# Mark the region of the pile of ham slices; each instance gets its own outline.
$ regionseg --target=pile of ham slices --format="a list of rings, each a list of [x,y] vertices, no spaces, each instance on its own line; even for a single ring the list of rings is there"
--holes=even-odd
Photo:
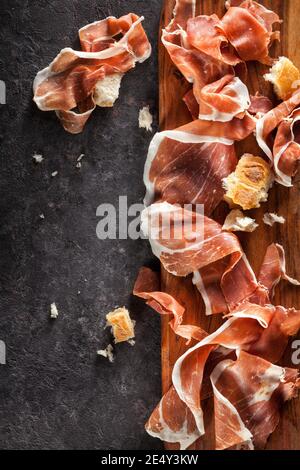
[[[261,148],[271,161],[276,181],[290,187],[300,155],[296,123],[300,115],[300,91],[274,109],[271,102],[261,95],[251,96],[244,82],[247,72],[247,61],[257,61],[270,66],[274,61],[268,53],[272,42],[279,39],[279,33],[273,31],[273,26],[281,21],[276,14],[251,0],[226,2],[227,11],[222,19],[216,16],[195,16],[195,0],[177,0],[173,20],[163,31],[162,40],[173,62],[191,85],[191,89],[184,98],[193,118],[190,123],[179,128],[158,133],[151,142],[145,168],[144,179],[146,187],[145,208],[142,218],[142,229],[149,238],[154,253],[168,272],[180,277],[191,276],[203,299],[207,315],[221,314],[225,317],[222,326],[210,335],[199,326],[186,324],[184,308],[175,298],[161,291],[158,274],[147,268],[141,268],[133,293],[146,300],[147,304],[161,314],[171,316],[170,326],[177,336],[187,339],[191,347],[175,363],[172,376],[172,385],[153,412],[146,426],[148,434],[169,443],[176,443],[185,450],[205,434],[203,400],[212,395],[214,402],[215,450],[264,448],[268,438],[279,423],[281,405],[296,396],[300,386],[299,371],[275,365],[280,362],[289,340],[300,329],[300,311],[272,304],[275,286],[283,279],[296,285],[300,283],[286,275],[284,249],[275,243],[269,246],[258,276],[254,274],[236,235],[225,231],[210,217],[223,198],[222,180],[234,170],[237,164],[235,143],[254,133]],[[190,223],[182,238],[166,237],[159,220],[166,213],[173,228],[188,218]],[[202,219],[204,230],[199,238],[194,229],[196,218],[192,207],[197,204],[203,204],[205,209]],[[191,204],[191,210],[184,208],[185,204]]]
[[[79,30],[79,37],[82,51],[77,51],[69,47],[62,49],[50,65],[38,73],[33,83],[34,100],[40,110],[45,111],[55,111],[65,130],[73,134],[77,134],[83,131],[84,127],[97,105],[101,107],[112,107],[118,97],[122,79],[125,73],[136,66],[137,62],[143,63],[151,54],[151,46],[142,25],[144,18],[131,13],[119,18],[111,17],[89,24]]]

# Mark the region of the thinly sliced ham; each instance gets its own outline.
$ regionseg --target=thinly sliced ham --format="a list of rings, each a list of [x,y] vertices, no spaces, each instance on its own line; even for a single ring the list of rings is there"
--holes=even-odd
[[[158,274],[148,268],[144,267],[140,271],[134,287],[133,294],[146,300],[147,304],[162,315],[172,315],[173,317],[169,324],[170,326],[177,335],[188,340],[189,343],[193,339],[199,341],[208,335],[201,327],[194,325],[187,325],[183,324],[184,318],[185,308],[181,306],[175,298],[168,294],[160,291],[159,280]]]
[[[272,306],[263,307],[247,303],[231,313],[231,318],[216,331],[191,348],[176,361],[172,376],[173,384],[180,398],[193,413],[200,435],[205,433],[200,397],[205,365],[210,354],[219,346],[236,351],[238,356],[241,350],[247,350],[248,354],[255,354],[255,350],[261,339],[262,335],[265,335],[262,342],[264,347],[259,349],[260,357],[258,361],[267,359],[271,350],[277,361],[282,350],[281,346],[274,352],[272,341],[273,337],[272,332],[268,333],[269,328],[272,324],[274,318],[279,318],[277,325],[284,333],[280,339],[286,343],[288,334],[294,334],[300,327],[300,312],[282,309],[278,317],[279,309]],[[218,443],[219,448],[231,447],[239,443],[247,442],[252,438],[252,434],[238,412],[234,411],[230,404],[231,412],[227,409],[225,417],[229,411],[228,421],[233,427],[235,439],[226,440],[226,445]],[[221,399],[215,389],[217,380],[213,373],[213,380],[215,399]],[[225,411],[224,405],[228,404],[221,400],[219,412]],[[220,437],[220,442],[225,442],[225,438]],[[290,331],[285,325],[291,326]],[[222,436],[221,430],[218,435]]]
[[[228,10],[221,21],[219,27],[229,42],[234,48],[240,58],[245,61],[251,61],[255,60],[267,64],[272,64],[273,62],[269,55],[269,49],[274,40],[280,40],[280,33],[277,31],[273,32],[273,25],[280,22],[279,16],[275,13],[267,9],[258,3],[250,0],[239,2],[227,2]]]
[[[202,52],[190,46],[186,39],[186,32],[181,28],[170,33],[167,29],[163,30],[162,41],[174,63],[189,83],[193,84],[194,95],[199,105],[202,100],[201,92],[203,87],[211,84],[221,79],[226,75],[228,75],[234,78],[234,71],[232,67],[216,59],[214,59]],[[221,103],[217,103],[213,114],[222,116],[226,110],[226,105],[228,100],[224,99]],[[245,95],[245,89],[241,90]]]
[[[202,15],[190,19],[187,23],[187,38],[190,44],[195,48],[220,61],[233,66],[241,62],[241,60],[236,53],[226,37],[220,27],[220,21],[217,15],[214,14],[210,16]]]
[[[168,31],[178,30],[179,28],[186,29],[187,21],[191,18],[195,17],[196,11],[196,0],[176,0],[176,1],[173,13],[173,18],[170,23],[167,27]]]
[[[142,215],[142,230],[149,239],[153,252],[160,260],[167,271],[178,276],[186,276],[194,272],[194,282],[204,299],[207,314],[226,312],[229,304],[232,307],[247,298],[254,293],[258,285],[254,274],[242,250],[237,237],[232,233],[222,231],[221,225],[199,213],[166,203],[157,203],[146,209]]]
[[[81,132],[84,126],[97,104],[101,106],[112,106],[118,95],[118,90],[123,74],[134,67],[137,62],[142,62],[148,58],[151,53],[151,47],[141,23],[143,18],[133,14],[129,14],[118,19],[111,17],[84,27],[79,32],[82,51],[76,51],[70,48],[63,49],[48,67],[38,73],[34,81],[34,100],[39,108],[44,111],[55,111],[67,131],[75,134]],[[98,99],[97,90],[108,77],[114,77],[114,80],[104,84],[104,90],[108,87],[108,93],[113,92],[114,97],[108,105],[104,100]],[[110,89],[116,87],[117,91]],[[120,34],[122,39],[117,39]]]
[[[245,352],[241,352],[236,361],[228,360],[221,362],[215,369],[211,376],[214,393],[216,449],[221,450],[237,445],[247,444],[249,448],[264,448],[268,438],[278,425],[281,407],[284,402],[295,397],[300,384],[298,377],[298,371],[277,366],[259,357],[251,355]]]
[[[262,265],[258,279],[260,283],[266,287],[270,293],[271,299],[274,295],[275,289],[278,284],[282,279],[287,281],[296,286],[300,286],[300,282],[298,280],[294,279],[287,275],[286,270],[286,265],[285,252],[282,246],[278,244],[271,244],[268,248]]]
[[[256,126],[256,136],[258,144],[273,163],[277,182],[285,186],[292,186],[292,177],[296,174],[298,163],[300,159],[300,133],[299,129],[300,115],[300,93],[298,90],[291,98],[282,103],[259,119]],[[273,135],[273,131],[275,131],[275,141]]]
[[[254,96],[250,95],[250,105],[247,111],[250,114],[256,117],[257,119],[262,117],[265,114],[273,109],[273,104],[271,100],[267,97],[258,94]],[[194,120],[198,119],[199,111],[199,105],[195,97],[192,89],[190,89],[183,98],[183,100],[191,114],[191,115]]]
[[[188,204],[204,204],[205,214],[210,214],[222,200],[224,193],[222,186],[222,178],[230,173],[230,169],[236,166],[236,158],[233,143],[246,137],[252,133],[256,125],[256,118],[246,114],[243,119],[235,118],[229,122],[211,122],[203,120],[196,120],[177,129],[158,133],[154,136],[150,144],[144,172],[144,182],[147,191],[144,203],[147,206],[158,200],[167,201],[171,203]]]
[[[211,84],[204,86],[200,92],[199,106],[200,105],[198,118],[204,120],[225,122],[230,121],[235,117],[243,118],[251,103],[248,90],[246,86],[238,77],[234,77],[230,75],[225,75],[225,76]]]
[[[197,440],[201,436],[195,422],[193,415],[187,406],[180,399],[174,387],[171,387],[169,391],[165,394],[151,415],[145,427],[148,434],[165,442],[172,443],[178,443],[181,450],[185,450]]]

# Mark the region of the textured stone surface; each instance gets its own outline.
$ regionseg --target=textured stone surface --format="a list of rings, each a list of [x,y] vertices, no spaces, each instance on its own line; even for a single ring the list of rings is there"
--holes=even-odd
[[[103,202],[116,204],[120,195],[127,195],[130,203],[141,201],[144,193],[142,174],[145,157],[151,134],[137,128],[138,109],[149,104],[153,113],[157,114],[157,62],[156,44],[161,0],[114,0],[1,0],[0,48],[0,79],[7,83],[7,106],[0,106],[1,169],[0,174],[0,277],[0,339],[7,343],[7,366],[0,366],[0,449],[139,449],[160,448],[161,444],[145,434],[144,423],[160,396],[160,326],[158,317],[130,294],[139,267],[152,258],[146,241],[101,241],[96,238],[96,207]],[[123,81],[120,98],[113,109],[97,109],[82,135],[72,136],[64,131],[53,113],[41,113],[32,102],[32,82],[36,72],[47,65],[64,46],[78,47],[77,31],[80,26],[112,14],[117,16],[131,11],[146,16],[145,26],[155,49],[150,60],[128,73]],[[116,359],[113,365],[96,356],[96,351],[108,345],[110,333],[104,329],[106,313],[114,306],[129,306],[136,322],[137,341],[135,348],[125,344],[116,347]],[[49,306],[55,301],[60,314],[57,320],[49,320]],[[35,151],[43,154],[45,160],[38,166],[31,161]],[[85,154],[81,170],[76,169],[76,159],[81,153]],[[52,179],[51,173],[57,170],[59,175]],[[42,212],[46,216],[43,221],[39,216]]]

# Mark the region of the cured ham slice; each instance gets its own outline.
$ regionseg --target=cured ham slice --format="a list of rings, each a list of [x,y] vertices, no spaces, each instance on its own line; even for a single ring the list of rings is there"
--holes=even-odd
[[[292,178],[296,173],[298,163],[300,159],[300,134],[299,130],[300,112],[299,106],[300,104],[300,93],[298,90],[292,97],[269,112],[257,121],[256,132],[256,136],[258,144],[273,163],[277,182],[285,186],[292,186]],[[272,132],[276,130],[275,141]]]
[[[234,408],[238,403],[235,398],[228,400],[221,392],[219,379],[220,371],[225,372],[224,364],[235,367],[236,362],[227,359],[223,362],[225,357],[229,355],[230,349],[238,353],[237,370],[241,356],[245,358],[239,350],[246,350],[252,364],[259,365],[267,361],[276,362],[280,360],[286,346],[289,336],[296,334],[300,327],[300,312],[292,309],[286,310],[281,307],[265,306],[260,306],[246,302],[230,314],[230,318],[214,333],[205,337],[196,345],[185,353],[176,363],[173,374],[173,385],[164,396],[154,411],[146,425],[146,429],[149,434],[167,442],[179,443],[181,449],[185,449],[199,438],[205,432],[200,400],[209,395],[204,374],[210,371],[213,388],[215,404],[215,420],[217,443],[217,448],[225,448],[244,443],[251,443],[253,437],[255,444],[262,441],[262,422],[254,426],[255,420],[250,425],[246,418],[244,422],[245,409]],[[255,394],[247,404],[252,406],[252,400],[259,396],[264,397],[264,402],[272,396],[265,395],[268,381],[257,381],[244,382],[245,376],[241,373],[232,385],[244,384],[247,393],[252,391],[255,384]],[[276,407],[270,406],[271,415],[277,418],[272,421],[274,428],[266,427],[265,437],[274,430],[277,424],[279,406],[281,402],[276,400]],[[293,382],[287,385],[287,390],[294,391],[296,384],[296,374],[292,370]],[[220,415],[222,409],[225,413],[227,426],[221,427]],[[293,398],[293,393],[287,393],[287,398]],[[269,404],[265,403],[263,408],[269,410]],[[270,388],[274,380],[270,380]],[[254,359],[253,355],[261,356]],[[152,285],[150,281],[148,288]]]
[[[178,30],[179,28],[186,29],[187,21],[191,18],[195,17],[196,11],[196,0],[176,0],[175,7],[173,13],[173,18],[171,22],[167,27],[168,31]]]
[[[280,415],[280,408],[284,402],[293,398],[297,395],[297,390],[300,386],[297,370],[287,369],[274,365],[263,359],[241,351],[236,361],[228,360],[221,362],[215,369],[211,377],[214,393],[216,449],[221,450],[237,445],[246,444],[250,448],[264,448],[269,435],[274,431],[278,424]]]
[[[273,32],[273,25],[280,22],[279,16],[275,13],[267,9],[258,3],[250,0],[240,2],[227,2],[228,11],[224,16],[219,26],[227,39],[234,48],[240,58],[245,61],[251,61],[255,60],[270,65],[275,61],[269,57],[269,49],[273,41],[281,39],[279,31]]]
[[[67,131],[75,134],[82,131],[87,121],[97,104],[101,106],[112,106],[117,97],[122,77],[126,72],[134,67],[137,62],[143,62],[151,55],[151,47],[141,23],[143,18],[133,14],[129,14],[118,19],[111,17],[88,25],[80,30],[79,34],[82,51],[76,51],[70,48],[63,49],[49,66],[38,73],[34,81],[34,100],[39,108],[44,111],[55,111]],[[105,97],[106,92],[110,97]],[[121,35],[121,39],[117,38]]]
[[[273,109],[273,104],[269,98],[261,95],[257,95],[253,96],[250,95],[250,105],[248,109],[248,113],[256,117],[257,118],[261,118],[265,114]],[[186,95],[182,98],[190,112],[193,119],[198,119],[199,111],[199,106],[193,92],[193,88],[186,93]]]
[[[177,276],[186,276],[194,272],[194,282],[204,299],[207,314],[227,312],[228,305],[233,306],[247,298],[255,291],[258,285],[254,274],[242,250],[238,239],[234,234],[222,231],[221,225],[199,213],[166,203],[156,203],[145,210],[142,215],[142,230],[149,239],[153,252],[160,260],[167,271]]]
[[[199,102],[200,106],[198,118],[211,121],[219,121],[223,122],[230,121],[235,117],[244,117],[246,111],[249,107],[251,102],[248,90],[245,84],[237,77],[232,77],[231,75],[227,75],[213,83],[205,86],[201,89]]]
[[[144,172],[144,182],[147,191],[144,203],[147,206],[158,200],[181,204],[203,204],[206,214],[210,214],[222,200],[224,193],[222,186],[222,179],[230,174],[232,168],[236,166],[237,162],[233,145],[234,141],[243,139],[252,133],[256,125],[256,118],[246,114],[243,119],[234,118],[231,122],[212,122],[201,120],[196,120],[175,130],[165,131],[156,134],[150,144]]]
[[[296,286],[300,286],[300,282],[296,280],[287,275],[286,270],[286,265],[285,254],[284,250],[282,246],[278,244],[271,244],[268,248],[262,265],[258,279],[260,283],[266,287],[270,293],[271,297],[273,297],[275,292],[275,288],[282,279],[287,281]]]
[[[293,334],[300,326],[300,313],[293,310],[278,309],[272,306],[262,306],[246,303],[230,314],[231,318],[216,331],[191,348],[176,361],[172,376],[173,384],[180,398],[193,413],[200,435],[205,433],[200,397],[205,365],[209,356],[213,350],[220,346],[236,351],[237,355],[241,357],[240,351],[246,349],[248,353],[254,354],[260,341],[264,346],[259,349],[260,358],[257,357],[257,362],[266,361],[272,350],[276,360],[280,359],[279,355],[285,347],[274,350],[273,345],[273,328],[268,332],[273,321],[277,317],[277,331],[282,329],[282,341],[287,342],[287,332]],[[248,429],[249,423],[245,422],[228,398],[222,399],[220,390],[216,387],[219,375],[215,370],[211,376],[214,389],[215,402],[220,400],[220,403],[216,403],[216,420],[220,419],[220,413],[225,412],[226,420],[233,431],[234,439],[225,440],[222,431],[217,429],[217,448],[226,448],[251,440],[253,435]],[[263,395],[263,389],[259,388],[258,393]],[[242,373],[238,383],[243,383]],[[290,330],[285,326],[289,324],[291,326]],[[262,342],[261,335],[265,335]]]
[[[181,450],[185,450],[197,440],[201,436],[195,422],[193,415],[187,406],[180,399],[174,387],[171,387],[169,391],[165,394],[153,412],[145,427],[148,434],[165,442],[172,443],[178,443]]]
[[[187,22],[187,37],[190,44],[197,49],[218,60],[232,66],[236,65],[242,61],[235,52],[224,33],[220,27],[220,20],[216,14],[209,16],[203,15],[192,18]]]
[[[199,105],[202,100],[201,91],[205,85],[209,85],[221,79],[227,75],[231,76],[233,81],[234,76],[234,72],[232,67],[216,59],[210,57],[204,53],[192,47],[186,43],[186,32],[181,28],[176,31],[170,32],[167,30],[163,30],[162,41],[174,63],[189,83],[193,84],[194,95]],[[218,104],[213,114],[222,116],[226,110],[227,99]],[[245,89],[241,90],[245,95]]]
[[[185,309],[177,302],[175,298],[168,294],[160,291],[159,275],[150,269],[145,267],[140,269],[140,271],[134,287],[133,294],[146,300],[149,306],[162,315],[173,315],[173,317],[169,324],[175,334],[186,339],[190,342],[192,338],[199,341],[208,335],[203,329],[195,325],[186,325],[182,324],[184,317]]]

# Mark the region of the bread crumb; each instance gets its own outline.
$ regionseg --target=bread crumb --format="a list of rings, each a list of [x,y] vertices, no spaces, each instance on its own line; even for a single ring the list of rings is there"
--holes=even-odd
[[[295,91],[300,87],[300,73],[299,69],[295,66],[291,60],[284,56],[280,57],[270,70],[269,73],[264,75],[265,80],[270,82],[274,85],[274,90],[277,96],[284,101],[290,98]]]
[[[131,346],[135,346],[136,343],[135,340],[128,340],[128,342]]]
[[[44,157],[40,154],[35,153],[32,157],[32,158],[34,161],[34,163],[39,164],[44,160]]]
[[[123,77],[123,73],[116,73],[112,75],[108,75],[103,79],[98,81],[95,87],[94,96],[94,100],[95,104],[101,107],[113,107],[115,103],[119,96],[121,81]]]
[[[51,173],[52,178],[53,177],[56,177],[58,175],[58,171],[55,171]]]
[[[80,169],[82,166],[82,162],[81,162],[84,157],[85,157],[85,154],[81,154],[77,159],[76,168]]]
[[[150,107],[148,106],[144,107],[139,111],[139,128],[145,128],[147,131],[152,132],[153,117],[150,111]]]
[[[129,312],[125,307],[121,307],[123,308],[118,308],[106,315],[107,325],[112,327],[112,333],[114,337],[115,343],[125,342],[134,338],[135,334],[134,329],[135,323],[131,320]]]
[[[266,213],[265,215],[264,213],[263,222],[267,225],[272,226],[276,223],[283,224],[286,222],[285,218],[274,213]]]
[[[248,232],[254,232],[259,225],[256,223],[255,219],[249,218],[251,217],[246,217],[242,211],[238,210],[232,210],[228,215],[225,221],[222,229],[225,231],[229,231],[233,232],[237,231]]]
[[[50,317],[53,319],[57,319],[57,318],[59,314],[57,307],[55,303],[52,303],[50,307]]]
[[[109,362],[113,363],[114,361],[113,346],[110,344],[109,344],[106,349],[97,351],[97,355],[101,356],[108,359],[109,361]]]
[[[45,215],[43,214],[41,214],[39,215],[40,219],[45,219]]]
[[[267,201],[268,196],[268,192],[273,183],[274,179],[270,167],[263,158],[249,154],[243,155],[239,161],[235,171],[223,180],[223,186],[226,191],[224,198],[232,208],[236,207],[240,207],[244,210],[248,210],[260,207],[260,203]]]

